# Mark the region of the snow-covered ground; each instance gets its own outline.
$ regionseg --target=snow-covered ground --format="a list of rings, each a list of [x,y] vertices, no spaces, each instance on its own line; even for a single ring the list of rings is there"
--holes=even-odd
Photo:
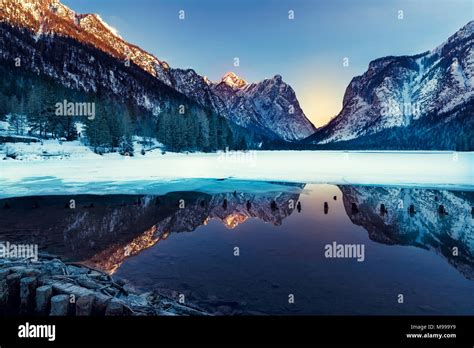
[[[84,159],[100,159],[104,157],[93,152],[89,147],[84,145],[81,140],[70,141],[48,140],[28,143],[24,142],[12,143],[0,143],[0,160],[5,158],[10,161],[13,154],[16,161],[31,161],[56,160],[69,159],[73,160]],[[139,137],[134,137],[134,153],[138,155],[143,147],[139,142],[143,140]],[[160,146],[161,144],[154,140],[152,140],[150,146],[146,146],[146,151]],[[118,152],[106,154],[106,158],[113,157],[119,158],[122,157]],[[22,136],[21,138],[39,139],[34,137]],[[16,135],[14,137],[20,137]]]
[[[87,147],[82,145],[78,140],[69,142],[65,141],[61,143],[57,140],[44,140],[43,142],[21,143],[8,143],[0,145],[0,153],[1,159],[5,158],[7,154],[14,155],[16,161],[38,161],[54,159],[63,159],[70,158],[75,159],[92,158],[96,158],[99,156],[96,154]],[[8,157],[7,160],[11,160]]]
[[[433,187],[474,190],[474,152],[428,152],[322,151],[259,151],[216,153],[162,153],[160,149],[152,150],[142,156],[138,150],[134,157],[127,157],[114,153],[101,156],[78,144],[64,142],[56,146],[64,151],[58,156],[37,156],[44,151],[39,144],[17,144],[13,145],[29,148],[17,159],[0,160],[0,197],[45,194],[58,194],[89,193],[96,194],[129,193],[159,193],[178,182],[182,189],[196,189],[213,186],[211,182],[201,179],[226,179],[252,181],[266,181],[308,183],[319,183]],[[55,147],[46,143],[48,153],[59,152]]]

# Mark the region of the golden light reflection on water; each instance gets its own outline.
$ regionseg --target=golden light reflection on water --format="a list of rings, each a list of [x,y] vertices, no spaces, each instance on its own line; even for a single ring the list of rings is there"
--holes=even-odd
[[[157,225],[153,226],[141,234],[125,245],[114,245],[109,247],[83,262],[84,264],[95,267],[104,271],[112,275],[122,264],[128,258],[138,254],[144,250],[153,246],[161,240],[165,240],[170,236],[170,231],[158,232]],[[302,202],[303,209],[311,212],[316,215],[320,214],[321,202],[335,196],[340,202],[331,202],[330,206],[334,204],[342,204],[341,192],[337,186],[333,185],[307,185],[304,189],[303,194],[300,195],[298,201]],[[224,217],[206,217],[201,225],[207,225],[212,220],[218,220],[228,229],[232,230],[244,223],[254,215],[241,211],[236,211],[229,214]],[[312,200],[306,193],[311,192]],[[317,199],[313,199],[316,195]]]
[[[241,213],[233,213],[235,214],[230,214],[222,220],[227,229],[233,229],[237,227],[240,224],[245,222],[248,218],[249,217]]]
[[[108,248],[95,255],[88,260],[84,261],[84,264],[98,268],[112,275],[128,257],[135,255],[148,248],[152,247],[162,239],[166,239],[169,233],[165,232],[162,236],[157,235],[157,229],[155,225],[135,238],[130,242],[123,246],[119,246],[115,245]]]

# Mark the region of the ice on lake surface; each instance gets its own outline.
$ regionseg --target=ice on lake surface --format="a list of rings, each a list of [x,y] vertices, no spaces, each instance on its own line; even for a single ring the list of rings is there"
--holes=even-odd
[[[0,197],[61,194],[126,194],[160,194],[169,192],[178,181],[184,190],[215,190],[215,182],[211,185],[203,184],[203,179],[221,179],[309,183],[325,183],[343,185],[369,185],[442,188],[472,190],[474,179],[474,152],[427,152],[415,151],[411,152],[355,151],[265,151],[231,152],[225,153],[196,153],[192,154],[170,153],[163,155],[159,152],[130,158],[114,154],[104,156],[82,157],[59,160],[26,161],[10,160],[2,161],[0,167]],[[220,190],[228,181],[217,186]]]
[[[42,250],[101,268],[141,291],[156,291],[175,298],[184,293],[187,302],[216,314],[457,314],[474,315],[474,237],[472,208],[474,204],[474,192],[467,189],[385,186],[297,183],[208,179],[161,182],[162,188],[149,194],[142,190],[119,192],[122,187],[116,186],[108,193],[96,186],[99,195],[81,191],[74,185],[75,194],[47,195],[26,195],[27,191],[21,192],[19,196],[0,199],[0,240],[37,243]],[[363,262],[354,257],[328,258],[325,253],[327,246],[333,243],[364,246]],[[58,176],[52,172],[23,180],[25,187],[32,184],[36,193],[42,182],[49,190],[57,184]],[[398,303],[398,294],[404,294],[404,304]],[[289,303],[289,294],[294,295],[295,303]],[[69,209],[71,198],[75,203],[75,209]]]

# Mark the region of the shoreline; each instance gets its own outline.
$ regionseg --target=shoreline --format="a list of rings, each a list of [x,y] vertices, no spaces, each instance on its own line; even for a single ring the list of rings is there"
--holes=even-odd
[[[37,262],[26,260],[0,259],[0,316],[19,315],[52,316],[165,316],[188,315],[205,316],[210,314],[201,310],[186,305],[163,295],[149,292],[139,293],[125,284],[116,281],[107,273],[79,263],[66,263],[55,257],[47,255],[42,255]]]
[[[156,153],[127,158],[117,154],[100,158],[82,158],[58,160],[28,161],[6,160],[1,162],[0,177],[0,186],[1,198],[30,195],[79,194],[94,194],[158,192],[175,183],[187,182],[191,186],[200,186],[199,180],[242,181],[317,184],[419,187],[473,190],[474,152],[462,153],[411,153],[363,152],[257,151],[253,155],[241,158],[219,154],[192,153],[188,154],[168,153],[164,155]]]

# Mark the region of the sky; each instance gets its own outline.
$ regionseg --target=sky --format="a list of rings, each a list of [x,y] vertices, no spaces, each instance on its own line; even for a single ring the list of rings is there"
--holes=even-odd
[[[227,0],[61,0],[64,4],[79,13],[97,13],[127,41],[140,47],[176,68],[190,68],[214,81],[219,81],[226,72],[232,71],[248,82],[257,82],[278,74],[294,89],[301,106],[307,117],[318,127],[325,124],[341,110],[344,92],[352,78],[365,72],[370,61],[387,55],[411,55],[433,49],[474,18],[474,0]],[[180,10],[184,10],[184,20],[179,18]],[[239,67],[234,66],[235,58],[239,58]],[[289,11],[293,11],[295,17],[290,20]]]

